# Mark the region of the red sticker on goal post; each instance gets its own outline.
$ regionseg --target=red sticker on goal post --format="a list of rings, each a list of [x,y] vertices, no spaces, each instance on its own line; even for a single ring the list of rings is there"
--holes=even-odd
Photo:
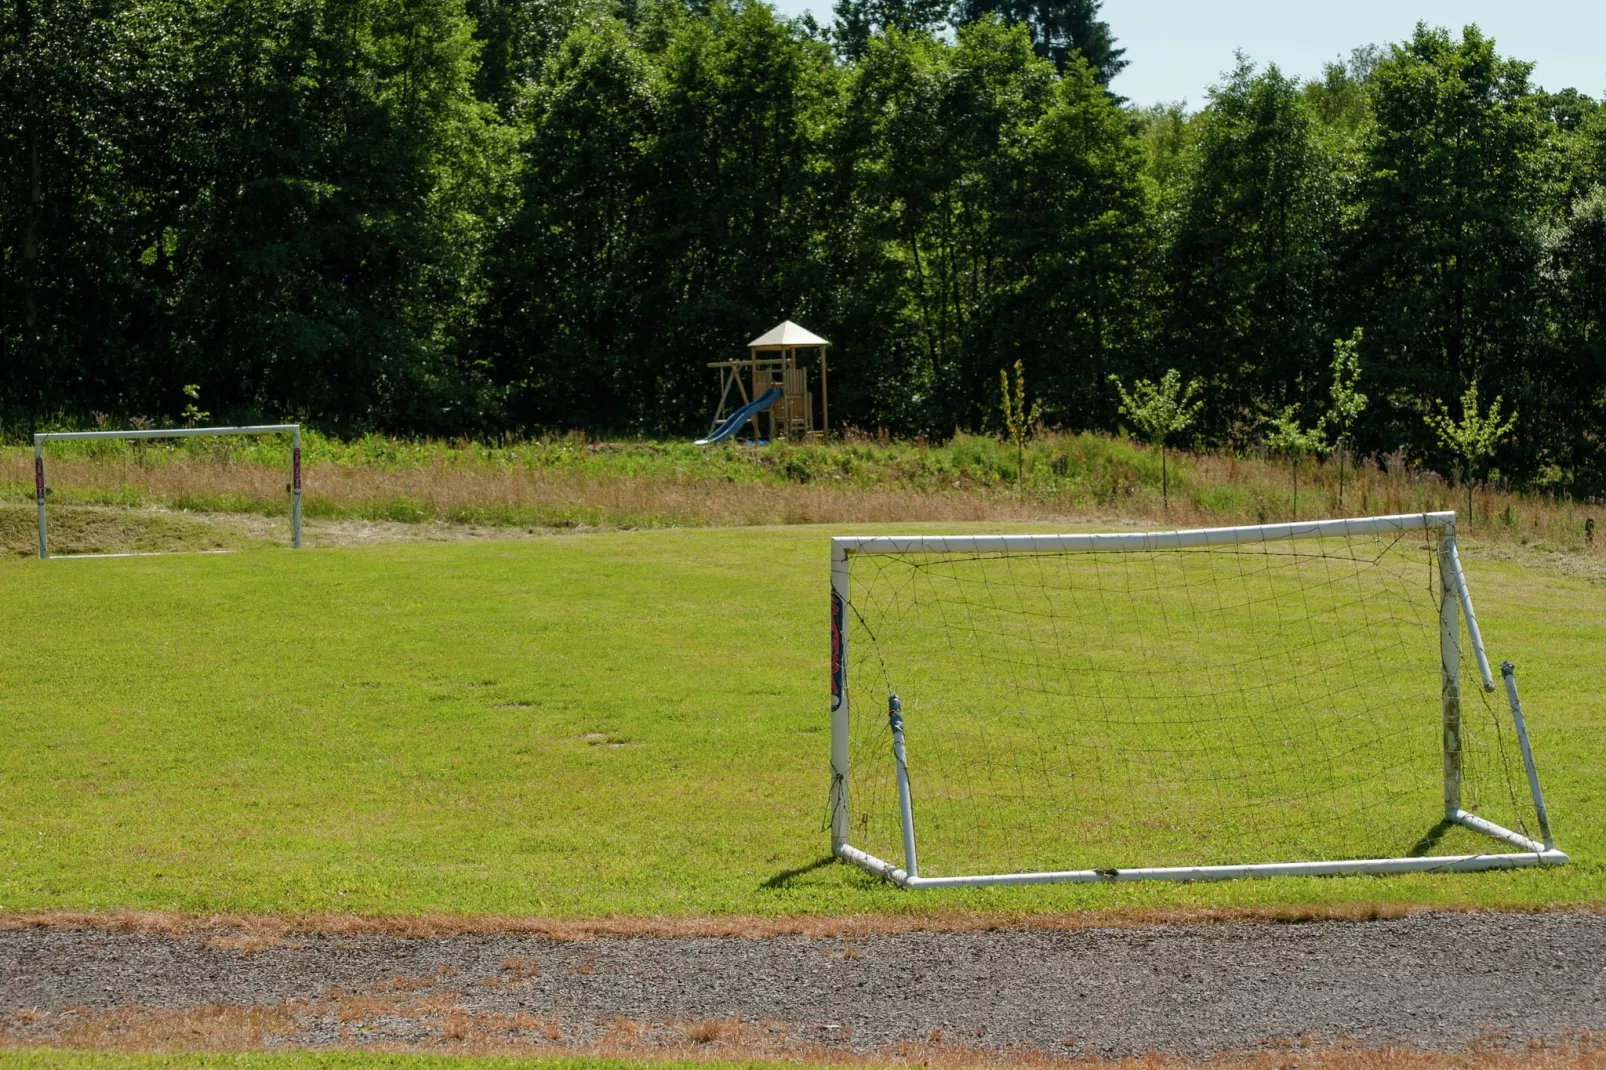
[[[832,683],[832,712],[840,710],[843,694],[843,661],[842,630],[844,609],[843,600],[839,594],[833,591],[831,601],[831,661]]]
[[[301,474],[301,448],[298,446],[293,448],[293,489],[298,492],[302,489]]]
[[[42,457],[36,457],[35,462],[36,490],[36,496],[39,502],[43,504],[46,494],[45,485],[44,466]]]

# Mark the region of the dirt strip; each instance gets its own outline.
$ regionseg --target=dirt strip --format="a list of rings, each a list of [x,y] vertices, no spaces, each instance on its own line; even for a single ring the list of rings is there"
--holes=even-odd
[[[237,913],[199,914],[158,910],[70,911],[0,911],[0,932],[36,929],[138,933],[172,936],[200,935],[258,948],[293,937],[366,935],[423,938],[455,936],[543,937],[561,941],[640,936],[676,939],[719,936],[759,939],[778,936],[851,938],[919,932],[1076,931],[1091,929],[1151,928],[1164,925],[1295,924],[1328,921],[1396,920],[1424,913],[1488,913],[1488,908],[1431,906],[1406,902],[1355,902],[1331,904],[1209,908],[1112,907],[1098,910],[1053,913],[926,909],[900,913],[776,915],[635,915],[578,917],[435,914],[363,915],[348,913],[267,914]],[[1506,914],[1549,913],[1606,914],[1606,903],[1503,909]]]
[[[207,1046],[430,1046],[463,1039],[548,1051],[597,1047],[672,1051],[734,1037],[748,1054],[836,1053],[861,1056],[932,1046],[1042,1058],[1121,1057],[1157,1052],[1196,1056],[1348,1042],[1432,1051],[1525,1050],[1525,1045],[1606,1033],[1606,916],[1595,914],[1424,913],[1391,920],[1266,924],[1164,925],[1149,928],[875,933],[853,936],[627,936],[582,940],[502,934],[424,936],[303,934],[267,939],[237,930],[161,932],[31,927],[0,932],[0,1040],[116,1047],[145,1035],[154,1043]]]

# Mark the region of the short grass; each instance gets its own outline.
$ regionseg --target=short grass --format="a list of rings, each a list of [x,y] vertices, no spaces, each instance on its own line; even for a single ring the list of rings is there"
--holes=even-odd
[[[0,560],[0,910],[161,908],[184,911],[415,913],[566,916],[916,912],[951,908],[1025,912],[1130,906],[1215,907],[1394,902],[1524,907],[1606,900],[1606,715],[1598,699],[1599,653],[1606,648],[1606,587],[1554,570],[1469,556],[1468,569],[1492,654],[1518,662],[1558,834],[1576,863],[1561,870],[1446,876],[1060,887],[904,894],[843,865],[824,863],[828,747],[827,536],[843,527],[609,532],[522,540],[79,561]]]

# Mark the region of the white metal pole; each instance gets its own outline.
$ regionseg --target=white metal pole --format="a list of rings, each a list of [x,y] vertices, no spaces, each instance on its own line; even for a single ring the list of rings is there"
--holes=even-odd
[[[905,873],[909,879],[918,879],[918,871],[910,785],[908,776],[904,730],[900,699],[896,694],[889,696],[889,721],[892,733],[899,794],[900,817],[905,858]]]
[[[1521,834],[1463,810],[1460,810],[1450,818],[1455,823],[1496,840],[1506,843],[1522,851],[1542,855],[1552,853],[1552,849]]]
[[[301,430],[297,424],[292,434],[292,487],[291,522],[292,548],[299,549],[302,545],[302,483],[301,460]]]
[[[837,853],[841,858],[873,874],[909,889],[999,886],[1051,883],[1102,883],[1153,880],[1195,881],[1296,876],[1319,876],[1435,872],[1466,872],[1569,864],[1569,856],[1560,851],[1460,810],[1453,820],[1472,831],[1517,848],[1521,853],[1481,853],[1476,854],[1225,865],[1111,868],[1092,870],[1069,870],[939,877],[913,877],[892,863],[845,844]]]
[[[1056,552],[1114,552],[1131,553],[1246,544],[1258,545],[1278,541],[1423,531],[1453,532],[1455,513],[1441,512],[1203,529],[1124,533],[966,536],[919,535],[903,536],[845,536],[837,539],[851,551],[884,554],[928,552],[1022,554]]]
[[[48,558],[46,507],[46,489],[43,454],[43,437],[36,434],[34,438],[35,454],[35,469],[37,512],[38,556],[41,560]]]
[[[1448,528],[1441,534],[1439,542],[1441,672],[1443,752],[1443,780],[1445,815],[1448,820],[1454,820],[1461,809],[1461,719],[1459,679],[1460,668],[1459,629],[1459,598],[1453,571],[1454,536]]]
[[[831,772],[830,803],[832,846],[834,854],[847,844],[849,836],[849,796],[848,792],[849,748],[848,639],[845,615],[849,597],[849,576],[847,548],[839,541],[833,539],[831,562]]]
[[[1496,686],[1493,679],[1483,641],[1460,560],[1456,540],[1451,530],[1448,540],[1448,561],[1461,605],[1475,659],[1485,692],[1492,692]]]
[[[1503,677],[1535,808],[1543,845],[1547,851],[1554,848],[1554,841],[1526,726],[1525,719],[1518,696],[1513,662],[1505,661],[1501,667]]]
[[[194,428],[172,428],[83,432],[60,432],[42,433],[35,436],[37,440],[75,441],[124,439],[131,440],[226,435],[244,435],[295,432],[300,425],[246,425],[241,426]]]

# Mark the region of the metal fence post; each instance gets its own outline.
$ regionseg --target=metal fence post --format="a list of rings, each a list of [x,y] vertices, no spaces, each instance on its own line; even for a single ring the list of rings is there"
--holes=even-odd
[[[302,545],[302,482],[301,459],[301,426],[296,425],[292,437],[292,487],[291,522],[292,548],[300,549]]]
[[[42,560],[48,557],[47,539],[46,492],[43,452],[43,437],[37,433],[34,437],[38,544],[38,557]]]

